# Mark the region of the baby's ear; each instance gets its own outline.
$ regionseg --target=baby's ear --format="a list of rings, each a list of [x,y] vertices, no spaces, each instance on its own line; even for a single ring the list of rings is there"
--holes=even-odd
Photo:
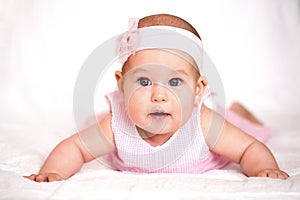
[[[204,92],[207,85],[207,82],[206,77],[202,76],[200,76],[197,81],[196,85],[195,98],[195,102],[198,103],[199,103],[200,100],[202,96],[203,92]]]
[[[115,74],[115,76],[117,83],[119,91],[123,93],[123,83],[122,79],[123,75],[121,71],[116,71]]]

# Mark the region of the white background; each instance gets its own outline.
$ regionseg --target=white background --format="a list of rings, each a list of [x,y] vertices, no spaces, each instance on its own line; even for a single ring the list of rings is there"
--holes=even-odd
[[[26,128],[39,126],[54,132],[65,131],[71,131],[73,124],[73,93],[75,81],[82,64],[90,53],[104,41],[117,34],[126,31],[128,19],[132,17],[140,18],[150,14],[165,13],[176,15],[190,22],[200,33],[206,51],[214,62],[221,76],[225,89],[227,105],[234,100],[240,101],[267,123],[273,115],[279,118],[295,118],[300,110],[300,80],[299,76],[300,68],[300,3],[296,0],[248,0],[244,1],[232,0],[223,1],[211,0],[201,1],[183,0],[135,0],[119,1],[115,0],[103,1],[67,0],[39,1],[27,0],[1,0],[0,5],[0,124],[2,129],[17,125]],[[114,81],[110,81],[107,85],[115,85]],[[284,121],[289,124],[289,119]]]

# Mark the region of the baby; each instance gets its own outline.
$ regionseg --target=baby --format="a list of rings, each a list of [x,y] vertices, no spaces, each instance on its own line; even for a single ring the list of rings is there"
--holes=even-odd
[[[102,156],[115,170],[143,173],[202,173],[214,169],[222,168],[230,162],[239,163],[244,173],[248,176],[254,176],[287,179],[289,175],[280,170],[272,153],[261,141],[265,141],[269,134],[267,128],[239,103],[233,103],[224,117],[203,104],[207,91],[207,81],[201,73],[199,58],[200,54],[194,50],[171,47],[176,44],[157,45],[150,48],[141,47],[135,49],[123,43],[139,37],[147,41],[145,35],[150,28],[156,39],[162,36],[164,32],[153,32],[151,28],[155,28],[159,31],[167,30],[190,39],[191,47],[202,47],[201,38],[192,25],[178,17],[165,14],[146,16],[140,20],[132,21],[130,28],[132,34],[120,39],[120,60],[123,64],[121,71],[116,71],[115,75],[119,90],[107,96],[110,103],[110,112],[100,119],[98,123],[69,137],[58,144],[48,157],[39,172],[25,177],[38,182],[56,181],[66,179],[78,172],[84,164]]]

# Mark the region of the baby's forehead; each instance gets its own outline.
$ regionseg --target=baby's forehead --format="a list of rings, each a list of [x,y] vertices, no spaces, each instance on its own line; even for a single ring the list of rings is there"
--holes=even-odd
[[[128,73],[127,75],[131,74],[135,74],[146,73],[158,76],[165,75],[181,75],[192,78],[198,78],[200,74],[197,67],[195,62],[191,56],[186,53],[182,51],[170,49],[156,49],[152,50],[144,50],[136,52],[135,55],[131,55],[123,67],[122,72],[123,74]]]
[[[179,57],[177,58],[182,59],[188,62],[196,64],[192,56],[185,52],[181,50],[176,49],[162,48],[151,48],[142,50],[136,52],[137,55],[148,55],[153,57],[160,56],[171,55],[169,56]]]
[[[124,65],[122,71],[127,71],[133,68],[133,67],[145,65],[150,64],[149,66],[151,65],[164,66],[175,70],[180,67],[188,69],[185,70],[190,71],[188,68],[192,68],[193,68],[193,72],[198,70],[197,64],[196,63],[192,57],[187,53],[180,50],[170,49],[147,49],[145,50],[137,51],[133,56],[132,54]]]

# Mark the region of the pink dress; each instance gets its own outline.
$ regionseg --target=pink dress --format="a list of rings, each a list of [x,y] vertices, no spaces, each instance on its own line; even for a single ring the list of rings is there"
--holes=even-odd
[[[114,137],[117,151],[105,157],[108,164],[116,170],[143,173],[202,173],[211,170],[221,168],[228,164],[230,161],[226,158],[220,155],[211,152],[205,141],[200,124],[200,109],[202,105],[202,101],[198,106],[195,106],[190,118],[167,142],[160,146],[153,147],[142,139],[138,133],[136,127],[129,118],[125,108],[123,99],[118,91],[106,96],[110,103],[112,115],[112,129],[114,133]],[[226,112],[226,119],[246,132],[254,136],[258,135],[260,141],[266,141],[268,138],[270,133],[270,129],[260,126],[253,125],[232,112]]]

